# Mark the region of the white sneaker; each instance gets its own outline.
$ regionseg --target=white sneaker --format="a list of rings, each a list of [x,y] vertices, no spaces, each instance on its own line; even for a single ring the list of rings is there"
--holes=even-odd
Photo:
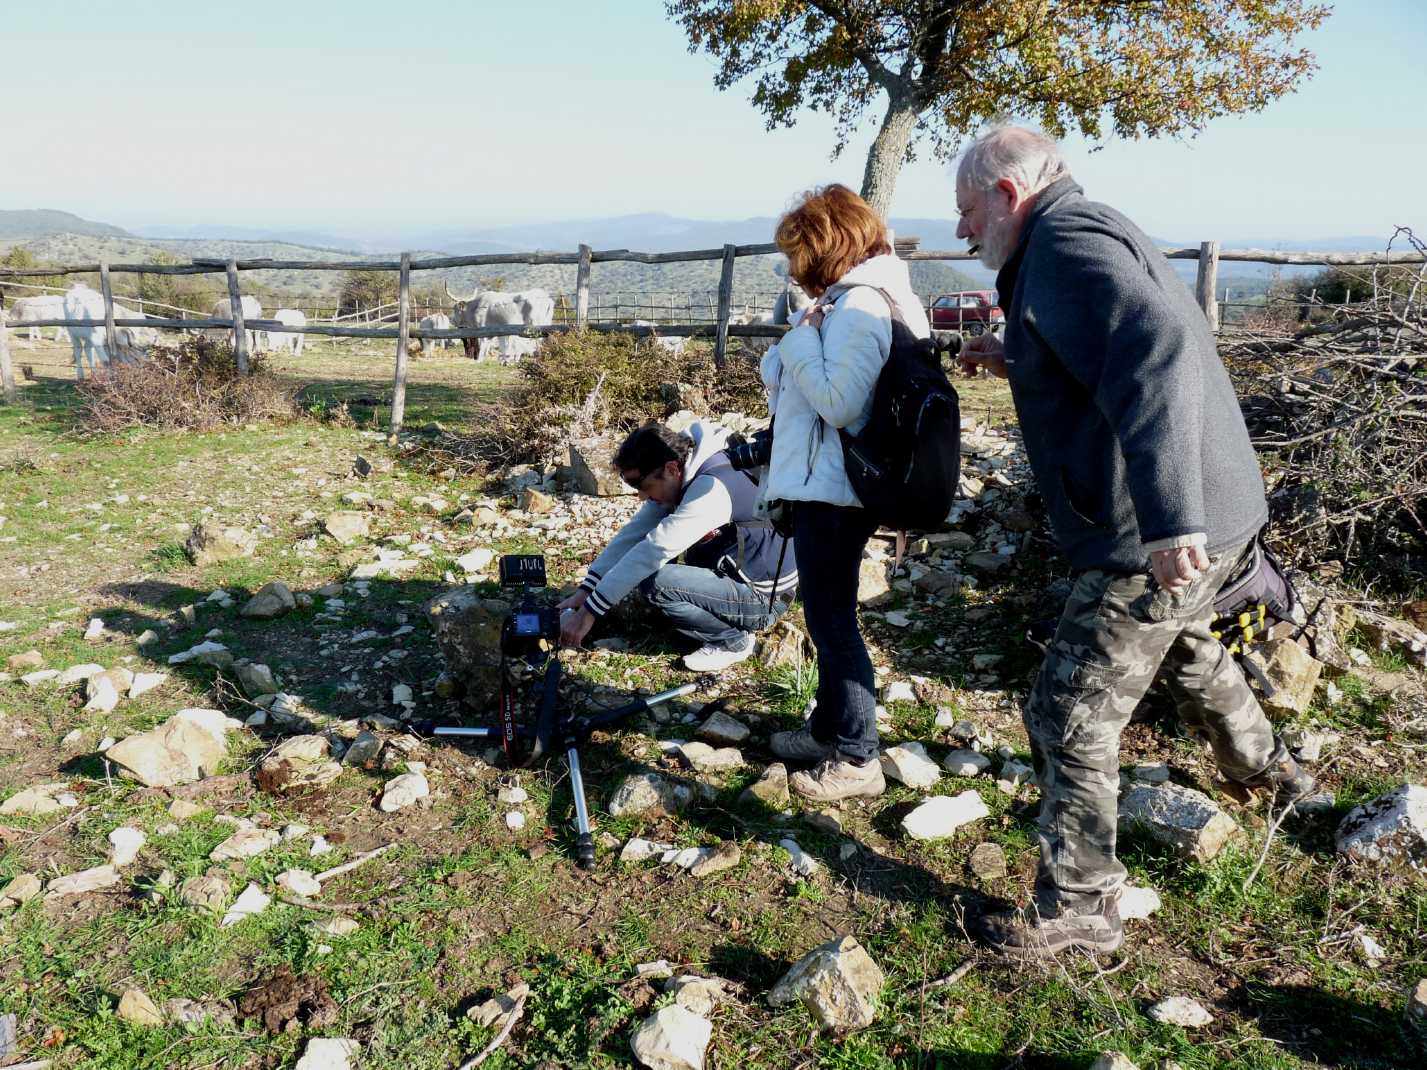
[[[744,633],[743,638],[732,647],[710,644],[705,645],[684,657],[683,662],[686,669],[696,672],[718,672],[749,658],[754,653],[755,641],[751,633]]]

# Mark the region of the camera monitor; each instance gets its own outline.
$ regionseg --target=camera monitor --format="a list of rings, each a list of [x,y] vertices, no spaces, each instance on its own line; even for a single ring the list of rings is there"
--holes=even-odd
[[[532,587],[545,587],[546,581],[545,558],[539,554],[502,555],[499,560],[500,584],[505,587],[527,586]]]

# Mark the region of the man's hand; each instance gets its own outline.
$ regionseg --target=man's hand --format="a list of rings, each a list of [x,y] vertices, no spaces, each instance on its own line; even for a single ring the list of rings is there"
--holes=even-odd
[[[589,591],[583,588],[579,588],[572,594],[558,603],[556,608],[562,611],[566,609],[579,609],[583,607],[588,597]]]
[[[576,608],[565,608],[562,602],[560,642],[563,646],[579,647],[592,627],[595,620],[594,615],[582,605]]]
[[[989,332],[966,339],[958,357],[958,362],[963,373],[970,377],[975,376],[979,367],[984,366],[992,375],[1005,379],[1008,375],[1004,355],[1004,347],[1000,338]]]
[[[1185,588],[1211,565],[1209,557],[1202,544],[1155,551],[1150,556],[1153,576],[1162,588],[1175,593]]]

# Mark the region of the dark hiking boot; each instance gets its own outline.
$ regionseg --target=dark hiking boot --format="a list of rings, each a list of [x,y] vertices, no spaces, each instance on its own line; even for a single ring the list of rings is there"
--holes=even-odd
[[[1317,789],[1316,781],[1285,749],[1281,749],[1282,757],[1275,761],[1263,772],[1257,776],[1241,783],[1244,788],[1270,791],[1277,806],[1298,802],[1312,795]]]
[[[1048,959],[1068,950],[1080,949],[1093,953],[1108,953],[1117,950],[1123,943],[1124,933],[1115,895],[1106,895],[1099,908],[1088,914],[1063,914],[1053,917],[1043,917],[1033,903],[1017,911],[983,915],[972,923],[973,934],[981,943],[1009,957],[1020,959]]]

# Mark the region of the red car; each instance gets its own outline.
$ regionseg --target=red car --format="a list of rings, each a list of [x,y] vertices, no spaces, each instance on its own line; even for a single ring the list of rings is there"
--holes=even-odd
[[[979,335],[988,330],[996,331],[1004,326],[1005,319],[1003,311],[996,303],[996,292],[991,290],[951,292],[937,296],[931,303],[929,314],[932,328],[938,330],[955,330],[972,335]]]

